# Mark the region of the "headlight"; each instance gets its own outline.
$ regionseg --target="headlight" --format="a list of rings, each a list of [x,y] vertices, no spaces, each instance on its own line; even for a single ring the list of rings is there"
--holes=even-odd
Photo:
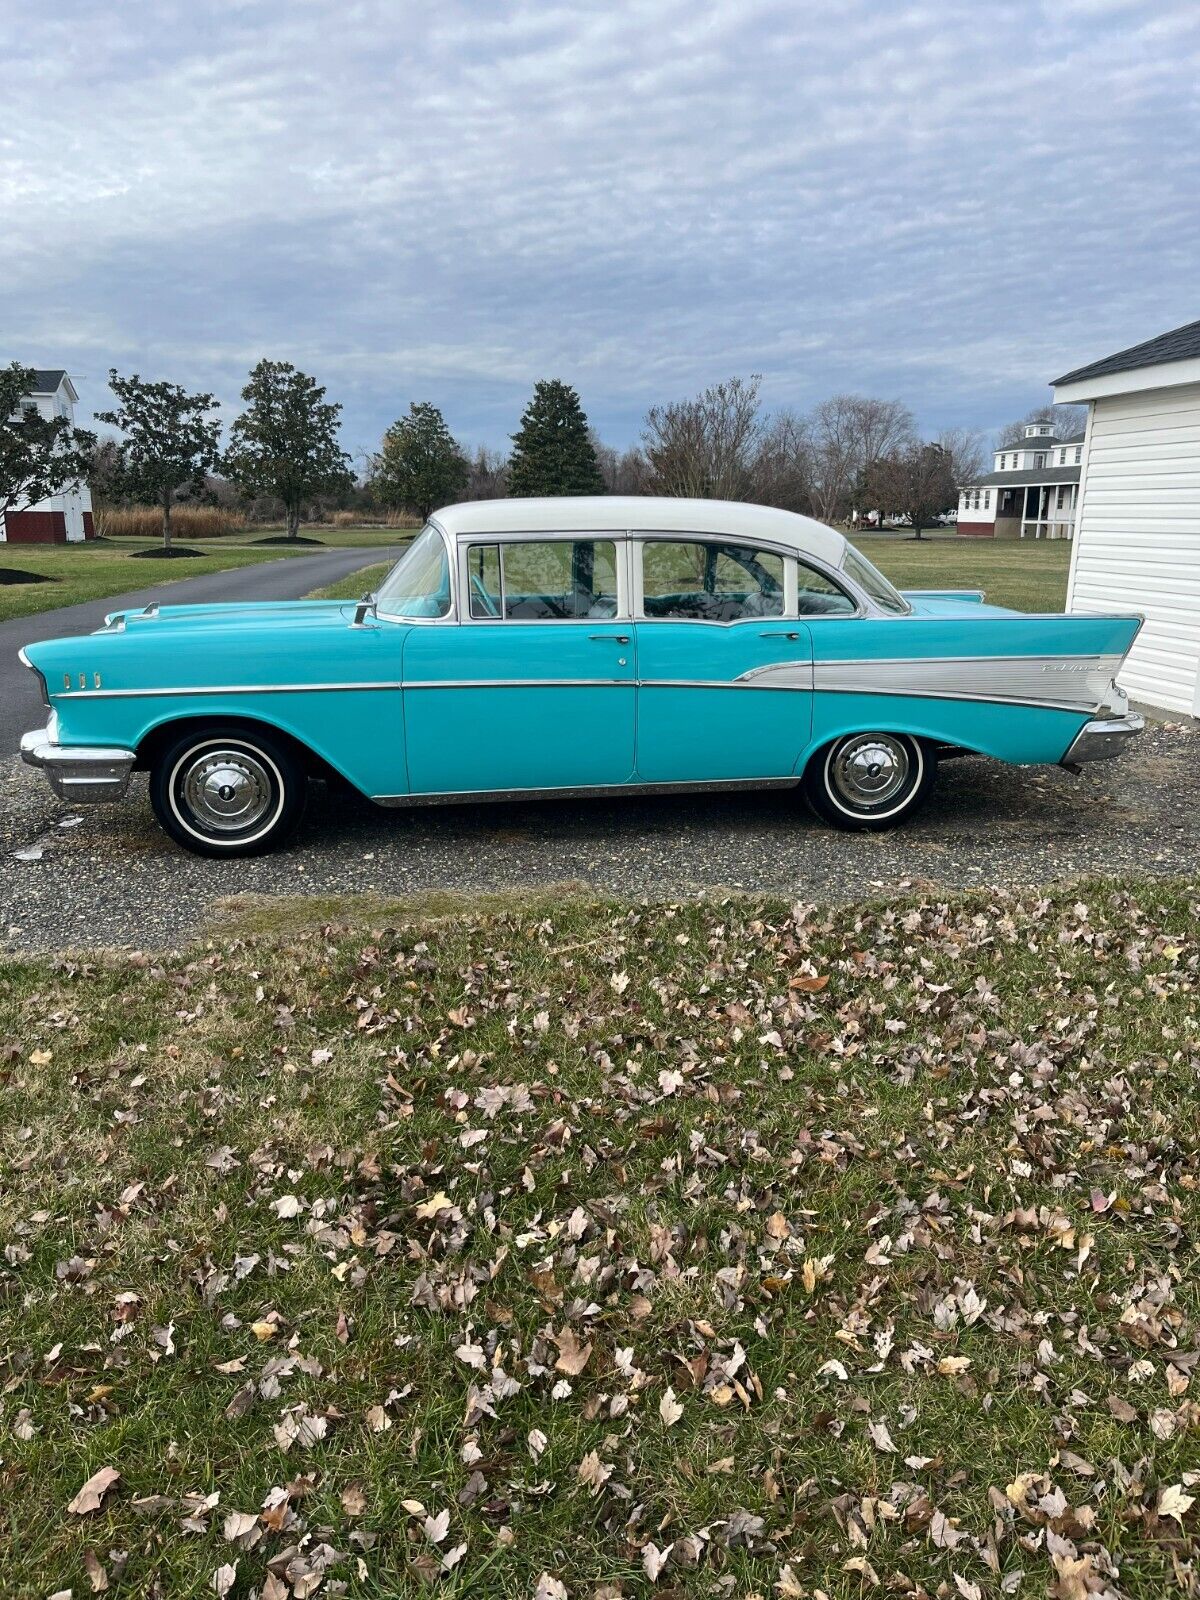
[[[42,700],[48,710],[51,706],[51,702],[45,677],[39,669],[31,662],[24,648],[18,651],[18,658],[24,666],[34,674],[38,681]]]

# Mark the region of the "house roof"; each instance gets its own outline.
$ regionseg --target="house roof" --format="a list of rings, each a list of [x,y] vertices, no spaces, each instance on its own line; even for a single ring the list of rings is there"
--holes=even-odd
[[[1055,386],[1179,360],[1200,358],[1200,319],[1071,371],[1052,381]]]
[[[1069,466],[1032,468],[1019,470],[996,471],[977,478],[963,488],[987,487],[997,485],[1006,486],[1053,485],[1080,481],[1081,466],[1076,464]]]
[[[55,394],[68,375],[65,369],[35,369],[35,380],[32,392],[36,394]]]
[[[803,515],[750,503],[668,497],[586,496],[562,498],[511,498],[461,503],[434,511],[432,519],[450,536],[528,533],[670,532],[725,535],[731,542],[760,539],[786,545],[816,556],[835,566],[840,564],[847,542],[839,532]]]

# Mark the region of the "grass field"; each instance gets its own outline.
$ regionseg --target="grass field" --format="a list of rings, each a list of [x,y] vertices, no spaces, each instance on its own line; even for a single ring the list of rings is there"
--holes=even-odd
[[[945,587],[956,588],[983,588],[990,603],[1026,611],[1060,612],[1064,609],[1071,545],[1068,541],[1000,541],[940,536],[917,541],[907,538],[870,536],[854,539],[857,545],[899,588]]]
[[[4,1592],[267,1596],[633,1597],[992,1596],[1151,1599],[1194,1592],[1200,1510],[1200,1121],[1197,1117],[1200,883],[830,909],[748,901],[643,908],[552,896],[431,916],[390,905],[367,927],[302,922],[265,937],[224,912],[220,933],[185,955],[0,965],[0,1499]]]
[[[249,549],[213,545],[204,547],[204,554],[193,559],[130,559],[131,550],[146,547],[145,543],[122,542],[120,546],[92,543],[69,546],[0,546],[0,568],[13,568],[40,573],[54,580],[48,583],[0,585],[0,621],[112,595],[264,561],[289,552],[274,548]]]

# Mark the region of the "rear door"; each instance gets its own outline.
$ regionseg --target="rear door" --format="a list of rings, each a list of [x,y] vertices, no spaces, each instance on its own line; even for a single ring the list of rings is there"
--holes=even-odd
[[[855,610],[854,602],[826,577],[788,553],[729,539],[642,535],[633,550],[638,662],[637,775],[640,782],[698,783],[789,777],[809,740],[812,711],[812,645],[800,612],[801,601],[824,608]]]

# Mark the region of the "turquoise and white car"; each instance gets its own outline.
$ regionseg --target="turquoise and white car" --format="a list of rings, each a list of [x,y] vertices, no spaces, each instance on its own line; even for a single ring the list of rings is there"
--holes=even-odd
[[[42,681],[51,719],[22,740],[23,754],[69,802],[122,798],[134,769],[148,770],[153,809],[174,841],[203,855],[249,855],[280,844],[300,821],[309,778],[336,774],[382,806],[516,798],[774,787],[801,789],[820,816],[841,828],[881,830],[912,814],[930,789],[940,759],[970,751],[1011,763],[1077,764],[1119,754],[1143,724],[1113,680],[1141,625],[1138,616],[1030,615],[987,605],[979,592],[899,592],[839,532],[802,516],[754,505],[677,499],[599,497],[465,503],[435,513],[374,595],[362,601],[158,606],[112,615],[96,634],[29,645],[22,657]]]

